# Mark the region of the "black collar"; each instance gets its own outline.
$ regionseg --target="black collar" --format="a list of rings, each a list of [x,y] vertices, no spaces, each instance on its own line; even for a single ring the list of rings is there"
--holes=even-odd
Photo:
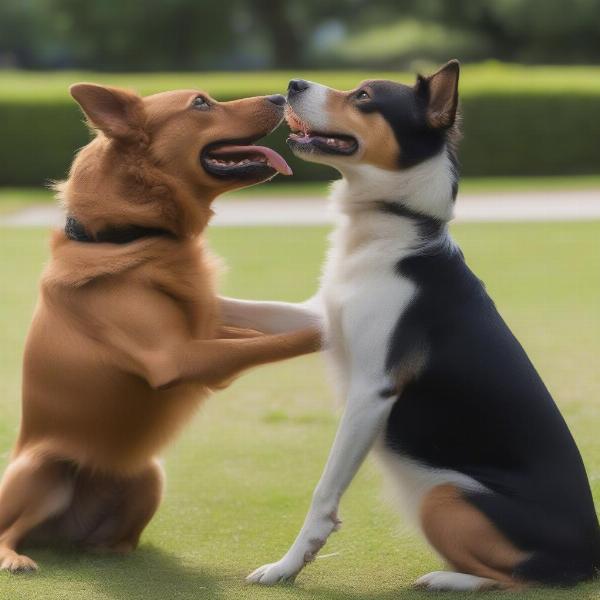
[[[95,236],[91,236],[84,227],[75,217],[67,216],[65,227],[65,234],[67,238],[74,241],[90,243],[102,243],[125,244],[135,241],[142,238],[153,237],[173,237],[171,233],[164,229],[132,225],[117,227],[108,227],[98,232]]]

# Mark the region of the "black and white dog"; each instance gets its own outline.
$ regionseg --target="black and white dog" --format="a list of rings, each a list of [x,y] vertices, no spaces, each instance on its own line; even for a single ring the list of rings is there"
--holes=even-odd
[[[267,585],[293,578],[313,558],[339,524],[337,504],[370,449],[374,448],[402,495],[408,511],[451,570],[423,575],[416,584],[427,589],[472,590],[532,584],[571,584],[593,577],[600,564],[600,531],[582,459],[563,418],[524,351],[498,313],[480,280],[468,269],[461,252],[448,233],[458,182],[456,155],[459,62],[451,61],[431,77],[419,77],[413,87],[387,81],[366,81],[353,91],[343,92],[302,80],[290,81],[287,120],[292,130],[288,143],[298,157],[335,166],[344,177],[333,186],[332,200],[339,213],[319,297],[323,307],[327,348],[346,407],[325,469],[314,493],[312,505],[297,539],[280,561],[258,568],[247,579]],[[223,300],[228,320],[275,332],[303,325],[318,318],[318,304],[292,305]]]

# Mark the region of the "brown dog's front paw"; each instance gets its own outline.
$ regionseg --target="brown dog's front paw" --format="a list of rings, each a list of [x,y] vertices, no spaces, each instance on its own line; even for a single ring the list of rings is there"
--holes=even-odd
[[[38,570],[37,564],[30,558],[24,555],[20,555],[15,552],[12,552],[4,557],[0,565],[0,570],[6,570],[12,573],[20,573],[33,572]]]

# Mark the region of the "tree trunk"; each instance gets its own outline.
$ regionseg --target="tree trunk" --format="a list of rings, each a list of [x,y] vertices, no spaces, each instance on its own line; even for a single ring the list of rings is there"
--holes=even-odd
[[[301,66],[301,50],[302,46],[297,32],[294,27],[286,12],[286,3],[282,0],[253,0],[252,4],[258,17],[268,33],[271,43],[273,67],[280,69],[295,68]]]

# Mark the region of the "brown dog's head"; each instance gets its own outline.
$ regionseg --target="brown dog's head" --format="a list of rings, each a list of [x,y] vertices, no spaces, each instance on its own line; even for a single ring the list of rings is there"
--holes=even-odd
[[[180,90],[142,97],[130,91],[86,83],[72,85],[70,91],[83,110],[91,127],[98,131],[96,138],[80,151],[71,169],[69,179],[58,187],[69,212],[93,234],[105,226],[141,225],[165,228],[177,235],[184,236],[200,232],[210,218],[210,201],[223,192],[265,181],[278,173],[289,175],[291,170],[282,157],[270,149],[252,144],[277,127],[283,116],[285,100],[281,95],[249,98],[228,102],[218,102],[203,92],[195,90]]]

